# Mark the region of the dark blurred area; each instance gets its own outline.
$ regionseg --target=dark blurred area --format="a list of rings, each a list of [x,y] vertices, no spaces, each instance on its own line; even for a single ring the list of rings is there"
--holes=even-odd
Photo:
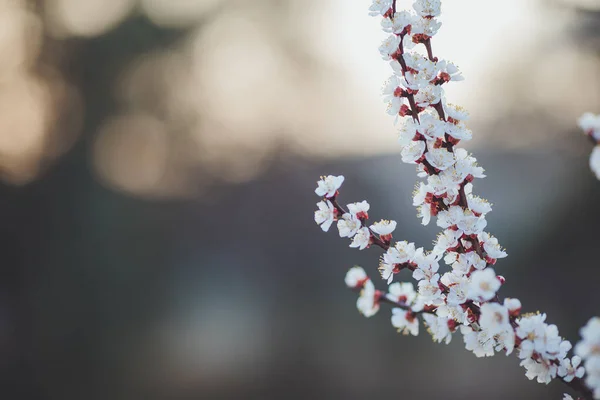
[[[546,386],[528,381],[515,356],[478,359],[465,350],[458,332],[449,346],[434,344],[424,330],[418,338],[400,336],[391,325],[386,307],[375,317],[365,320],[355,309],[356,295],[343,287],[345,270],[358,263],[375,276],[379,250],[355,251],[335,231],[324,235],[313,220],[316,180],[323,174],[345,174],[342,202],[369,200],[373,219],[388,218],[400,222],[395,236],[430,248],[438,228],[420,226],[410,195],[417,179],[413,167],[401,164],[391,119],[387,118],[377,92],[387,73],[377,54],[377,24],[367,18],[368,1],[350,5],[340,0],[46,0],[0,0],[0,215],[3,252],[0,285],[0,379],[2,396],[8,399],[62,400],[99,399],[361,399],[384,398],[456,399],[558,399],[566,389],[558,381]],[[482,51],[464,51],[469,30],[452,32],[471,13],[493,12],[474,0],[448,5],[439,51],[452,60],[453,45],[467,72],[480,70],[455,96],[471,110],[475,140],[467,145],[487,171],[488,178],[477,182],[473,191],[495,204],[487,226],[510,253],[495,268],[508,279],[500,295],[520,298],[526,311],[545,311],[564,337],[576,343],[580,326],[600,311],[598,236],[600,184],[588,169],[589,144],[575,126],[575,118],[585,111],[600,112],[600,1],[507,1],[494,7],[513,24],[478,36]]]

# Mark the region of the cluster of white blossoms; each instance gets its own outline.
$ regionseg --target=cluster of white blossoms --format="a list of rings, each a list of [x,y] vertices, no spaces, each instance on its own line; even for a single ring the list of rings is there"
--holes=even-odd
[[[336,222],[339,235],[350,239],[350,247],[362,250],[374,245],[384,250],[379,263],[379,273],[388,287],[386,292],[377,290],[373,282],[361,267],[353,267],[346,275],[346,285],[360,293],[356,307],[366,318],[375,315],[383,302],[393,305],[391,324],[402,334],[418,335],[420,318],[435,341],[449,343],[455,331],[461,331],[466,349],[480,357],[493,356],[496,352],[517,353],[528,378],[545,384],[557,377],[588,397],[600,380],[600,350],[592,344],[576,356],[569,358],[570,343],[559,336],[557,326],[545,324],[545,314],[521,315],[521,302],[517,299],[499,299],[498,292],[506,280],[492,268],[498,259],[508,256],[496,238],[486,231],[486,216],[492,209],[489,202],[473,194],[473,181],[486,177],[476,159],[465,150],[457,147],[460,142],[473,138],[465,123],[469,115],[462,107],[447,103],[443,85],[464,79],[454,64],[433,56],[431,40],[440,28],[441,0],[415,0],[412,11],[396,11],[396,0],[372,0],[370,15],[382,17],[382,29],[389,34],[379,49],[383,59],[389,62],[394,75],[383,86],[383,96],[388,105],[388,112],[397,120],[402,161],[417,166],[417,175],[424,180],[419,182],[413,195],[413,203],[424,226],[433,220],[441,230],[430,252],[407,241],[393,241],[393,233],[397,225],[395,221],[383,220],[369,223],[370,204],[365,201],[341,205],[338,201],[339,191],[344,180],[343,176],[327,176],[318,181],[315,193],[322,198],[315,213],[315,221],[325,232]],[[596,367],[596,378],[586,375],[589,387],[582,384],[585,370],[580,364],[582,359],[586,361],[586,368]],[[402,270],[409,270],[416,283],[394,281]],[[599,335],[590,328],[585,335],[599,339]]]
[[[591,154],[589,163],[592,170],[598,179],[600,179],[600,115],[595,115],[591,113],[585,113],[579,118],[578,123],[579,126],[588,137],[596,144]]]

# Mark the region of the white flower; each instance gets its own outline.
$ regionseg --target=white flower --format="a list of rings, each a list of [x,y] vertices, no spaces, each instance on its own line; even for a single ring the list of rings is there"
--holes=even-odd
[[[408,25],[412,25],[417,18],[417,16],[407,11],[402,11],[394,14],[393,19],[393,23],[392,28],[393,32],[397,34],[401,34]]]
[[[455,121],[464,121],[469,119],[469,114],[467,110],[463,107],[448,103],[447,102],[444,106],[445,113],[447,117],[451,118]]]
[[[455,273],[466,274],[470,272],[472,268],[479,270],[483,270],[486,266],[486,262],[480,258],[476,252],[470,252],[466,253],[462,253],[457,255],[455,260],[452,264],[452,268]],[[448,260],[444,259],[447,263],[453,259],[449,256]]]
[[[393,308],[392,313],[391,322],[394,327],[398,329],[398,331],[405,335],[412,334],[413,336],[417,336],[419,332],[419,323],[418,319],[411,311],[407,311],[403,309],[397,308]]]
[[[450,152],[445,148],[433,148],[433,146],[428,146],[428,151],[425,155],[426,160],[435,168],[439,170],[444,170],[452,166],[455,162],[454,154]]]
[[[387,61],[391,60],[391,56],[398,51],[401,39],[401,37],[393,34],[388,37],[388,38],[384,40],[379,48],[380,53],[382,58]]]
[[[487,269],[474,271],[471,276],[471,283],[469,287],[469,298],[476,301],[487,301],[492,299],[496,294],[501,285],[501,284],[492,268],[485,268]]]
[[[482,198],[468,194],[467,197],[468,207],[475,213],[479,215],[484,215],[488,213],[492,210],[490,203],[486,200]]]
[[[366,227],[361,227],[354,236],[352,242],[349,247],[355,248],[359,248],[359,250],[363,250],[369,245],[370,241],[371,234],[370,230]]]
[[[441,305],[443,302],[443,296],[438,284],[439,280],[439,274],[434,274],[431,278],[427,279],[420,280],[418,284],[418,293],[420,297],[424,304],[429,305]]]
[[[439,76],[445,81],[461,81],[465,79],[462,74],[456,65],[452,63],[445,60],[442,60],[437,63],[437,67],[439,71]]]
[[[414,243],[410,243],[406,241],[400,241],[396,242],[394,246],[389,248],[387,252],[384,255],[384,259],[388,262],[396,264],[400,264],[410,262],[414,258],[415,254],[415,247]]]
[[[436,17],[441,15],[441,0],[417,0],[413,3],[413,7],[418,14],[422,17]]]
[[[585,134],[591,135],[596,141],[600,140],[600,115],[595,115],[589,112],[582,115],[578,120],[578,126],[583,130]]]
[[[417,216],[422,219],[422,225],[428,225],[431,219],[431,208],[429,204],[424,204],[420,206],[419,205]]]
[[[453,272],[447,272],[442,276],[441,281],[449,290],[446,296],[446,301],[448,305],[459,305],[464,303],[467,299],[467,294],[469,286],[468,279],[464,275]]]
[[[464,210],[459,206],[453,206],[446,210],[440,211],[438,214],[437,225],[442,228],[445,229],[453,226],[457,226],[460,221],[464,218]]]
[[[600,359],[600,317],[594,317],[587,322],[587,323],[584,327],[580,329],[580,333],[582,340],[576,344],[574,352],[584,360],[592,357]]]
[[[401,153],[403,163],[414,164],[422,157],[424,152],[426,148],[426,143],[420,140],[412,141],[408,144],[403,147]]]
[[[467,128],[465,124],[460,122],[455,124],[453,123],[446,123],[446,132],[456,140],[464,140],[466,141],[471,140],[473,135],[471,130]]]
[[[430,105],[437,104],[441,99],[443,94],[443,90],[441,86],[437,85],[427,85],[419,90],[419,91],[415,96],[415,101],[419,107],[426,107]]]
[[[460,327],[466,349],[473,352],[477,358],[494,356],[494,338],[490,334],[490,333],[484,330],[476,333],[470,326],[463,325]]]
[[[506,351],[506,355],[510,355],[514,349],[515,343],[515,335],[514,331],[511,326],[510,328],[495,335],[496,343],[495,347],[496,351],[500,351],[504,350]]]
[[[398,272],[396,268],[401,264],[407,263],[411,261],[415,255],[415,248],[414,243],[409,243],[405,241],[401,241],[396,243],[394,246],[390,246],[382,258],[379,268],[382,278],[387,280],[388,284],[392,281],[394,273]]]
[[[363,202],[357,203],[359,202],[348,204],[347,203],[348,211],[355,216],[360,219],[364,219],[368,218],[368,212],[370,208],[369,202],[365,201],[361,201]]]
[[[470,210],[466,210],[464,214],[464,218],[457,222],[457,227],[467,235],[472,235],[481,233],[486,226],[487,226],[487,222],[484,216],[477,216],[473,214]]]
[[[559,335],[556,325],[549,325],[544,322],[546,317],[545,313],[521,318],[517,322],[518,326],[516,330],[517,336],[522,340],[519,353],[519,358],[523,359],[532,357],[535,352],[542,358],[552,360],[557,358],[562,353],[566,353],[570,347],[569,342],[564,343]],[[560,348],[566,345],[566,348]]]
[[[339,232],[340,237],[347,237],[352,238],[358,231],[361,227],[361,221],[354,214],[348,213],[342,214],[342,219],[339,220],[337,225]]]
[[[314,216],[315,222],[320,225],[323,231],[328,231],[335,218],[335,209],[332,203],[328,200],[326,201],[320,201],[317,205],[319,210],[315,211]]]
[[[413,260],[418,266],[413,272],[413,278],[416,280],[427,279],[431,279],[437,272],[439,268],[439,264],[437,259],[435,255],[431,253],[424,255],[420,247],[415,253]]]
[[[496,238],[492,236],[485,232],[482,232],[479,236],[479,240],[483,243],[483,247],[489,257],[494,259],[503,258],[507,256],[507,252],[503,251]]]
[[[575,400],[568,394],[564,393],[564,396],[562,400]]]
[[[417,295],[415,291],[412,283],[408,282],[397,282],[389,285],[387,297],[391,300],[409,305],[411,305],[415,299]]]
[[[433,37],[437,32],[441,26],[441,23],[437,21],[433,18],[429,19],[425,18],[421,18],[413,23],[411,33],[414,35],[424,35],[428,37]]]
[[[527,372],[526,373],[527,378],[531,380],[537,378],[537,383],[543,383],[548,384],[552,378],[556,377],[557,370],[557,366],[550,362],[546,360],[541,359],[540,361],[536,361],[530,358],[528,358],[521,361],[520,365],[526,368]]]
[[[498,334],[507,330],[513,330],[510,324],[509,315],[507,308],[497,303],[485,303],[480,307],[481,315],[479,321],[480,326],[492,335]]]
[[[360,313],[366,317],[370,317],[376,314],[380,307],[379,303],[378,294],[372,282],[369,280],[366,281],[362,290],[360,296],[357,301],[357,307]]]
[[[600,180],[600,145],[598,145],[593,148],[590,158],[589,163],[591,169],[595,174],[598,180],[599,178]]]
[[[411,311],[407,311],[400,308],[392,308],[392,326],[404,335],[410,334],[416,337],[419,333],[419,321],[415,315]]]
[[[571,359],[567,358],[562,359],[559,367],[558,368],[558,376],[562,377],[565,382],[571,382],[575,377],[582,378],[585,373],[584,367],[580,367],[581,359],[579,356],[575,356]]]
[[[373,2],[369,9],[370,13],[368,13],[372,16],[383,15],[387,13],[392,7],[393,0],[373,0]]]
[[[414,139],[417,132],[418,124],[410,117],[401,119],[401,124],[398,131],[399,137],[399,141],[402,146],[406,146],[410,144]]]
[[[443,137],[445,132],[446,127],[446,123],[442,121],[436,116],[428,112],[425,112],[419,115],[420,121],[418,128],[418,132],[425,136],[429,140],[434,140]]]
[[[330,176],[320,178],[322,179],[317,182],[317,188],[315,191],[316,194],[322,197],[330,198],[336,195],[337,190],[340,188],[344,180],[344,176],[336,176],[328,175]]]
[[[363,286],[365,282],[369,279],[364,270],[364,269],[358,266],[356,266],[348,270],[345,277],[345,283],[348,287],[352,289],[356,289]]]
[[[375,233],[381,236],[384,236],[391,235],[395,229],[397,224],[396,221],[382,220],[378,222],[377,222],[370,226],[371,230]]]
[[[446,229],[438,236],[433,249],[432,253],[436,255],[437,257],[441,257],[448,249],[458,246],[458,240],[457,231],[449,229]]]
[[[434,341],[439,342],[445,342],[446,344],[450,343],[452,337],[452,333],[450,330],[449,325],[450,319],[443,317],[438,317],[432,314],[423,314],[423,318],[425,323],[427,324],[429,333],[432,335]]]

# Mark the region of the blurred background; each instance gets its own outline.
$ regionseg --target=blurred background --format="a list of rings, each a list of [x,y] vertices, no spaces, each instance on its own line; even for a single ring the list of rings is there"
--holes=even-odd
[[[546,386],[528,381],[515,356],[478,359],[465,350],[459,333],[449,346],[434,344],[426,333],[416,338],[399,336],[389,322],[389,308],[368,321],[355,310],[356,295],[345,289],[342,278],[349,267],[358,263],[374,274],[380,252],[374,248],[358,253],[334,232],[323,234],[313,220],[315,182],[321,174],[345,174],[344,203],[369,199],[372,217],[398,220],[397,237],[430,248],[438,228],[420,226],[410,198],[417,177],[412,166],[402,165],[393,124],[378,93],[390,71],[376,51],[382,37],[377,20],[366,15],[370,0],[0,0],[0,237],[2,241],[0,289],[0,381],[2,397],[13,399],[65,400],[210,399],[334,399],[409,398],[432,399],[559,399],[565,388],[558,382]],[[505,0],[501,2],[462,0],[444,3],[443,28],[433,42],[435,55],[458,63],[467,80],[446,89],[449,100],[469,108],[475,139],[466,146],[487,170],[488,178],[475,183],[475,192],[495,203],[488,226],[510,253],[496,268],[508,281],[500,295],[521,298],[525,311],[541,310],[574,343],[580,326],[600,311],[598,244],[600,185],[587,166],[591,147],[574,122],[585,111],[600,112],[600,0]],[[400,0],[401,9],[412,2]]]

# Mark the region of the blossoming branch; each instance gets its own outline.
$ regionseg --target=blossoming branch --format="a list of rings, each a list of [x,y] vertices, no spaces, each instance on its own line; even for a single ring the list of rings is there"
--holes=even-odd
[[[361,267],[351,267],[346,276],[346,285],[359,293],[357,308],[366,318],[375,315],[383,302],[392,306],[391,324],[405,335],[418,335],[420,317],[435,341],[449,343],[454,333],[460,331],[467,349],[479,357],[491,356],[498,352],[510,355],[515,349],[528,378],[547,384],[553,379],[560,379],[585,399],[600,399],[600,319],[592,319],[582,331],[583,340],[575,348],[576,355],[570,357],[571,343],[561,338],[556,325],[546,323],[546,315],[538,313],[522,314],[519,299],[500,299],[498,292],[506,280],[492,269],[498,259],[508,256],[495,238],[485,230],[487,226],[486,216],[491,210],[491,205],[484,199],[473,194],[473,181],[486,177],[476,159],[457,145],[473,137],[465,122],[470,115],[462,107],[449,103],[444,94],[444,85],[464,79],[459,70],[452,62],[434,56],[432,40],[440,28],[441,0],[416,0],[411,11],[398,11],[396,0],[373,0],[370,10],[371,16],[382,16],[381,27],[389,35],[379,48],[382,58],[390,64],[393,74],[384,85],[383,96],[388,105],[388,111],[399,123],[399,140],[403,162],[416,165],[417,175],[425,180],[418,183],[412,201],[424,226],[434,218],[442,230],[430,251],[416,247],[413,242],[392,240],[396,222],[385,220],[369,223],[370,204],[366,201],[356,202],[343,206],[339,200],[339,191],[344,181],[344,176],[327,176],[318,181],[315,193],[322,197],[314,216],[323,231],[328,231],[336,221],[340,237],[351,238],[350,247],[362,250],[371,246],[378,246],[384,251],[379,263],[379,273],[388,286],[387,291],[377,290],[373,282]],[[393,282],[401,270],[409,270],[417,284],[416,290],[411,282]],[[440,271],[441,260],[450,268],[445,272]]]

